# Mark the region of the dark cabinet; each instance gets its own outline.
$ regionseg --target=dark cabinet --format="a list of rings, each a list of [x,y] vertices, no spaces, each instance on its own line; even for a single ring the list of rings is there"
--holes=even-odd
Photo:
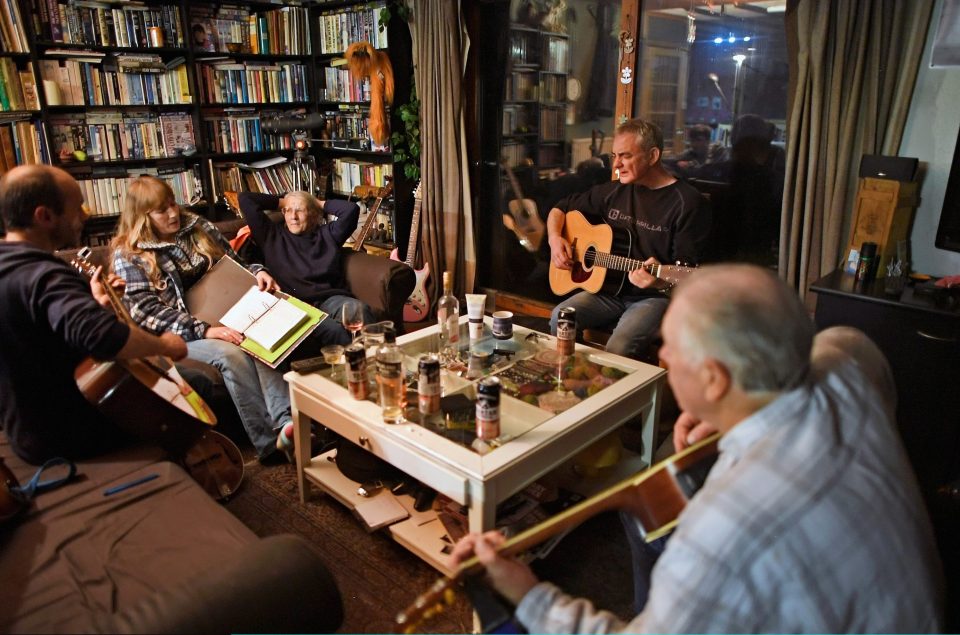
[[[908,286],[898,295],[885,294],[883,279],[864,286],[854,286],[853,276],[836,271],[814,283],[810,289],[818,294],[815,320],[819,329],[837,325],[847,325],[861,329],[881,348],[891,365],[898,392],[897,420],[903,441],[924,493],[928,497],[938,487],[960,475],[960,329],[960,309],[952,297],[923,295],[914,287]]]

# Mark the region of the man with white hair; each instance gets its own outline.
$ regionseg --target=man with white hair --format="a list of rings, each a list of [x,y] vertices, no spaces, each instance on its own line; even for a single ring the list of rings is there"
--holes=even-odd
[[[531,632],[936,632],[941,624],[942,579],[931,530],[915,481],[893,423],[894,391],[890,371],[881,353],[861,332],[844,327],[817,334],[797,295],[768,271],[747,265],[705,267],[678,289],[664,319],[662,357],[669,367],[668,380],[683,411],[675,435],[682,446],[719,430],[719,457],[701,490],[691,499],[654,571],[647,607],[629,623],[536,579],[526,566],[495,553],[503,538],[496,532],[468,535],[456,546],[452,559],[455,565],[474,553],[484,565],[496,590],[517,605],[516,617]]]

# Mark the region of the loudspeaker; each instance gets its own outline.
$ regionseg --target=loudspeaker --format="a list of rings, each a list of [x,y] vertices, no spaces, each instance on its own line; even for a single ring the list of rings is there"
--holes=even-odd
[[[907,182],[912,182],[915,178],[919,162],[918,158],[878,155],[862,155],[859,173],[859,178],[880,178]]]

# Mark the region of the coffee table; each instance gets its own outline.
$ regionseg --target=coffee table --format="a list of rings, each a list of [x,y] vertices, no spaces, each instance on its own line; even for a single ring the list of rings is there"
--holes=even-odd
[[[327,455],[310,457],[310,421],[316,421],[366,449],[427,486],[468,508],[469,531],[484,531],[495,527],[497,505],[628,421],[641,418],[643,447],[641,468],[651,464],[654,431],[658,417],[664,369],[577,344],[575,355],[564,360],[556,353],[555,338],[516,325],[511,340],[494,340],[487,316],[483,338],[473,343],[473,349],[489,352],[495,363],[484,372],[501,377],[501,439],[485,454],[470,446],[474,435],[457,424],[457,417],[419,421],[415,397],[407,411],[410,421],[398,424],[383,423],[380,407],[373,400],[355,401],[341,382],[331,381],[328,370],[309,374],[287,373],[295,426],[295,450],[301,503],[305,503],[313,484],[352,508],[365,500],[356,494],[357,484],[344,478]],[[388,527],[395,539],[444,573],[444,552],[449,551],[449,542],[433,511],[417,512],[406,502],[411,518]],[[419,355],[438,349],[437,325],[398,337],[408,371],[415,372]],[[477,380],[443,369],[441,376],[443,396],[460,394],[475,400]],[[461,319],[461,345],[469,355],[465,317]]]

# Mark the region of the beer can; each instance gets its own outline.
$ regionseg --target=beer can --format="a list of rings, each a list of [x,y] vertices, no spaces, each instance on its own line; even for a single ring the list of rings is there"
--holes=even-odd
[[[557,327],[557,352],[562,355],[572,355],[575,349],[576,333],[577,329],[576,316],[576,309],[572,307],[563,307],[558,314]]]
[[[347,346],[344,351],[345,355],[347,370],[347,379],[348,389],[351,395],[358,400],[363,400],[368,397],[367,368],[367,363],[365,350],[364,346],[360,342],[356,342]]]
[[[500,436],[500,380],[495,377],[488,377],[478,382],[475,420],[476,418],[476,434],[479,439],[486,440],[491,440]]]
[[[418,390],[418,397],[419,413],[426,415],[432,415],[438,413],[440,409],[441,386],[440,369],[440,364],[438,356],[434,354],[425,354],[420,358],[418,366],[419,371]]]

